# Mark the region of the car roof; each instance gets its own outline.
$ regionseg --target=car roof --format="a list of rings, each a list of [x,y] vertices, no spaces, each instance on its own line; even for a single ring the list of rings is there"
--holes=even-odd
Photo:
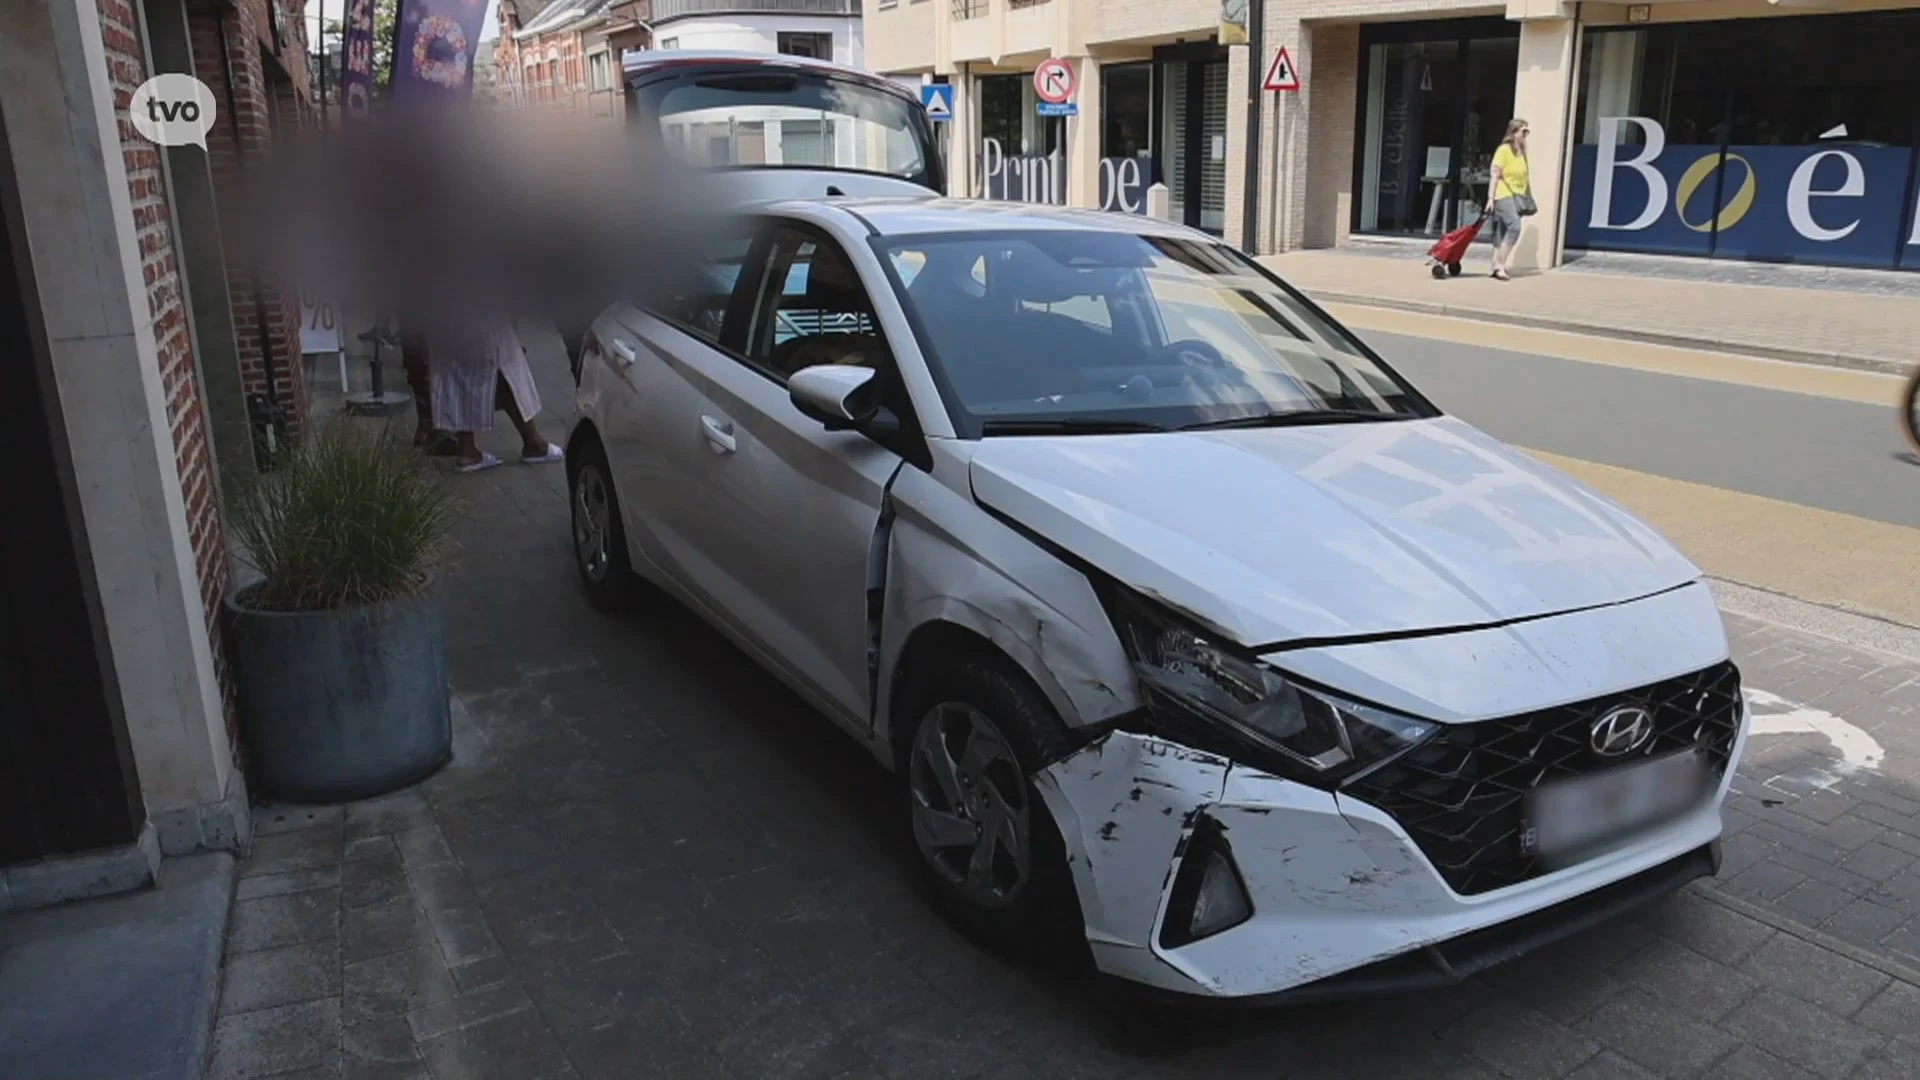
[[[626,55],[623,60],[623,77],[649,74],[666,69],[704,66],[719,70],[737,70],[756,67],[787,67],[857,82],[904,97],[913,96],[902,84],[869,72],[829,61],[785,54],[732,50],[646,50]]]
[[[1018,202],[938,197],[827,197],[770,201],[760,206],[765,212],[805,214],[836,210],[855,215],[877,234],[894,236],[950,232],[955,233],[1025,230],[1048,231],[1083,231],[1212,240],[1218,239],[1183,225],[1143,215]]]

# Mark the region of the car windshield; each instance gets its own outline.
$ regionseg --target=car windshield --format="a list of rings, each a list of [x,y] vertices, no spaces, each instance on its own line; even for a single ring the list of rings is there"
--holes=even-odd
[[[689,164],[699,167],[739,166],[844,169],[882,174],[930,186],[930,156],[926,127],[905,99],[859,83],[811,73],[771,72],[722,74],[674,79],[649,85],[642,90],[670,146]]]
[[[1432,415],[1433,409],[1344,330],[1228,247],[1211,241],[1077,230],[922,235],[880,241],[960,429],[969,435],[1181,429],[1382,420]]]

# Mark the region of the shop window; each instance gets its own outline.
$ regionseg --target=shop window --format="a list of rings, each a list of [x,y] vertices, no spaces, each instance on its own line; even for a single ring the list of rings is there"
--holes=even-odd
[[[1920,244],[1913,243],[1916,163],[1920,145],[1920,11],[1827,14],[1588,31],[1586,38],[1565,238],[1569,249],[1605,249],[1839,265],[1920,267]]]
[[[777,50],[782,54],[829,61],[833,59],[833,41],[831,33],[811,32],[778,32],[777,37]]]

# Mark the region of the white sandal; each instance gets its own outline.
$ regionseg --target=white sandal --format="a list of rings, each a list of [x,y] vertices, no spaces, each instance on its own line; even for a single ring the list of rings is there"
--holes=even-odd
[[[523,464],[544,464],[557,463],[564,460],[564,451],[559,445],[549,443],[545,453],[538,456],[524,456],[520,459]]]
[[[490,453],[483,452],[481,458],[474,462],[456,465],[456,471],[462,473],[470,473],[482,471],[496,467],[502,464],[502,460]]]

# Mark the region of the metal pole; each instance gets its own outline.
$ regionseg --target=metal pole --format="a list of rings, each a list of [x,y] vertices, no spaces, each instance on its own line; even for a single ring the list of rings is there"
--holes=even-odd
[[[1248,10],[1248,88],[1247,141],[1243,201],[1243,250],[1251,254],[1256,252],[1258,242],[1260,161],[1262,146],[1262,111],[1266,95],[1264,88],[1264,0],[1250,0]]]

